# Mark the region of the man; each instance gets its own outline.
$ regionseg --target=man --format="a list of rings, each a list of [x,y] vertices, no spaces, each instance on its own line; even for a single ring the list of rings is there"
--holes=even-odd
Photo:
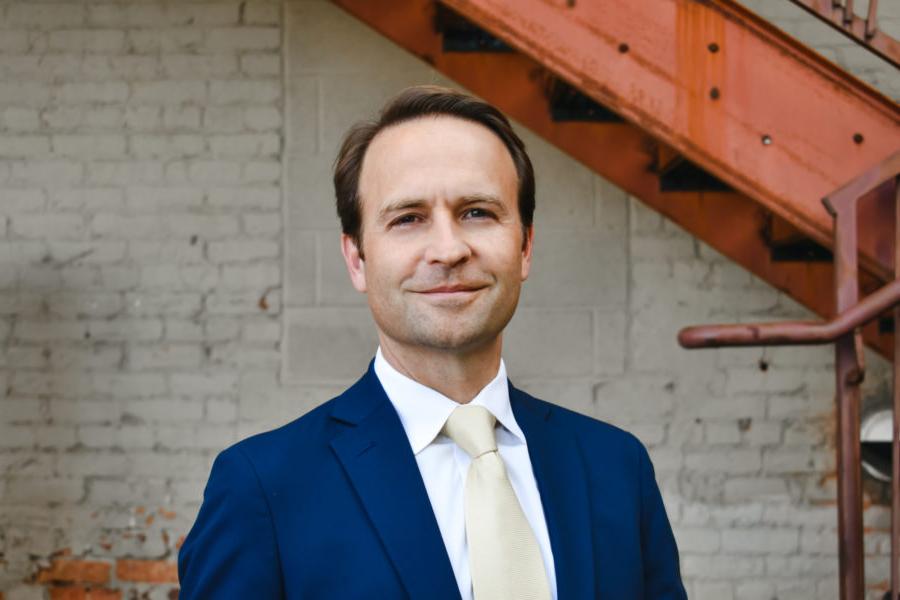
[[[378,120],[356,126],[347,135],[336,162],[334,175],[343,254],[353,286],[366,294],[381,344],[365,375],[341,395],[277,430],[251,437],[222,452],[215,460],[197,520],[182,546],[179,559],[182,598],[411,598],[416,600],[577,599],[684,599],[676,547],[647,453],[636,438],[609,425],[531,397],[509,384],[501,356],[502,332],[515,311],[522,282],[529,276],[533,242],[534,176],[524,146],[503,115],[492,106],[453,90],[420,86],[404,91],[384,108]]]

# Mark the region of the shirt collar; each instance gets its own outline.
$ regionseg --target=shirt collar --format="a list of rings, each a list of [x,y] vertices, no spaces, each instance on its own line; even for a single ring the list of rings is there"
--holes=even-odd
[[[374,361],[374,370],[388,397],[397,411],[412,448],[414,454],[418,454],[437,437],[452,412],[459,404],[441,393],[418,382],[400,373],[385,359],[379,345]],[[484,406],[493,414],[499,423],[522,443],[525,443],[525,437],[515,419],[511,409],[505,365],[501,357],[500,365],[496,376],[472,399],[471,404]]]

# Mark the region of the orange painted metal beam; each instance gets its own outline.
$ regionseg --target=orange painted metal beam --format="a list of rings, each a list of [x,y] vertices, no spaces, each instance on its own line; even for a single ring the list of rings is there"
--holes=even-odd
[[[546,93],[548,79],[554,75],[541,63],[521,53],[442,53],[441,38],[434,25],[435,3],[429,0],[393,0],[389,3],[374,3],[367,0],[333,0],[336,4],[466,88],[495,104],[513,118],[607,179],[667,217],[704,242],[823,317],[830,318],[835,314],[832,293],[834,271],[831,262],[775,262],[771,261],[766,230],[771,211],[742,192],[661,192],[655,167],[660,143],[654,134],[632,123],[553,122]],[[894,336],[879,331],[877,322],[864,327],[865,340],[881,354],[891,356]],[[872,291],[887,279],[870,272],[864,273],[861,283],[864,292]],[[815,200],[824,221],[831,221],[818,199],[839,186],[835,184]],[[832,243],[817,236],[817,241],[830,248]],[[873,212],[875,222],[883,221]],[[862,202],[864,208],[873,203]],[[892,239],[892,229],[886,239]]]
[[[830,245],[832,222],[820,203],[821,198],[900,149],[900,106],[732,0],[599,0],[588,2],[549,2],[545,0],[443,0],[449,6],[529,56],[600,103],[608,107],[789,222],[822,245]],[[863,264],[889,279],[890,267],[863,238],[861,248]]]

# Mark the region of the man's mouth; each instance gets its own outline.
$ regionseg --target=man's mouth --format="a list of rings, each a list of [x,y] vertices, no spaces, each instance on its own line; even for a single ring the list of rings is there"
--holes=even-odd
[[[418,293],[431,294],[443,294],[460,293],[476,291],[486,286],[480,285],[454,285],[450,286],[440,286],[421,291]]]

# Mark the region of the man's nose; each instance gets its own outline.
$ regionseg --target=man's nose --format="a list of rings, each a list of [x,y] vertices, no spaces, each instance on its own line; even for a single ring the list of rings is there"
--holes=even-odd
[[[453,266],[468,259],[473,252],[464,237],[460,227],[452,219],[436,218],[434,222],[428,237],[428,243],[425,254],[425,260],[429,263],[439,263],[449,266]]]

